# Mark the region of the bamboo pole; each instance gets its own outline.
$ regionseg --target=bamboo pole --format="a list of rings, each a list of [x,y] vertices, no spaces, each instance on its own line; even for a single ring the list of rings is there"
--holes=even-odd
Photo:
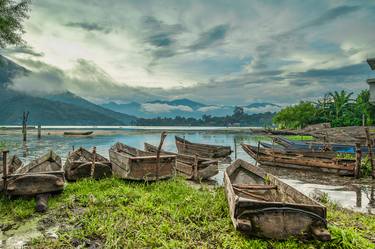
[[[356,161],[354,173],[356,179],[360,178],[361,174],[361,157],[362,159],[361,145],[360,143],[356,143],[355,145],[356,151]]]
[[[237,158],[237,146],[235,136],[234,139],[234,148],[235,152],[234,150],[235,154],[235,161]]]
[[[7,156],[7,155],[9,152],[8,150],[4,150],[3,153],[3,188],[5,193],[6,189],[7,179],[8,173]]]
[[[367,126],[365,129],[367,145],[368,147],[368,157],[370,162],[371,168],[371,173],[372,179],[375,179],[375,171],[373,158],[372,147],[372,139],[371,141],[369,130]]]

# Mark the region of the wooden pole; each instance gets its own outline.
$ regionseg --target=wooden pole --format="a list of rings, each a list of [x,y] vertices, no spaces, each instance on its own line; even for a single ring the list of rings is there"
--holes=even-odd
[[[196,154],[194,157],[194,165],[193,174],[194,174],[193,178],[194,180],[198,180],[198,157]]]
[[[27,122],[29,114],[29,112],[23,112],[22,130],[23,137],[23,141],[26,142],[27,140]]]
[[[93,177],[95,168],[96,158],[96,148],[94,145],[93,149],[93,153],[92,151],[93,155],[93,158],[91,167],[91,171],[90,176]]]
[[[235,152],[234,150],[235,154],[235,159],[237,159],[237,146],[235,136],[234,139],[234,148]]]
[[[257,152],[256,157],[256,161],[255,166],[259,165],[258,164],[258,159],[260,148],[260,141],[258,141]]]
[[[163,144],[166,136],[167,136],[167,132],[165,131],[164,130],[161,134],[161,137],[160,142],[158,147],[156,156],[157,162],[156,177],[157,181],[159,176],[160,160],[160,155],[162,147]]]
[[[370,162],[371,168],[371,173],[372,179],[375,179],[375,171],[373,158],[372,147],[372,139],[371,141],[369,130],[367,126],[365,129],[367,145],[368,149],[368,157]]]
[[[361,145],[360,143],[356,143],[355,145],[356,151],[356,161],[354,174],[356,179],[360,178],[361,174],[361,157],[362,159]]]
[[[41,125],[38,125],[38,139],[41,139]]]
[[[3,188],[5,193],[6,191],[6,186],[8,173],[7,156],[7,155],[9,152],[8,150],[4,150],[3,153]]]

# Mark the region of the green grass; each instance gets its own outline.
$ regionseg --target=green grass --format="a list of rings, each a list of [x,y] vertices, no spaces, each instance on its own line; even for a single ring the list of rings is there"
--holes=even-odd
[[[293,239],[285,241],[275,241],[250,238],[234,230],[228,212],[227,202],[225,197],[223,188],[209,189],[205,188],[201,189],[193,188],[180,178],[150,184],[129,182],[113,178],[98,181],[90,180],[84,180],[68,185],[62,194],[55,196],[49,200],[49,212],[43,215],[34,214],[35,200],[9,200],[3,197],[0,201],[0,222],[21,222],[39,217],[52,217],[61,227],[58,232],[59,238],[55,240],[43,237],[32,240],[32,247],[39,248],[72,248],[80,246],[90,246],[94,241],[107,248],[270,248],[375,248],[370,240],[374,234],[375,217],[362,214],[353,214],[339,209],[335,206],[329,206],[328,212],[329,226],[333,239],[331,242],[325,243],[315,241],[303,242]]]
[[[309,141],[314,140],[314,137],[309,135],[285,135],[284,137],[290,140],[295,141]]]

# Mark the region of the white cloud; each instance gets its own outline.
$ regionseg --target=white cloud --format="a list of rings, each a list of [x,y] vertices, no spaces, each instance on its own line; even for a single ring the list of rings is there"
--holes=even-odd
[[[202,112],[207,112],[217,110],[221,108],[220,106],[204,106],[206,107],[202,107],[198,109],[197,110],[197,111]]]
[[[265,105],[267,106],[258,107],[244,108],[244,111],[250,113],[259,113],[272,112],[276,112],[280,110],[281,108],[282,107],[271,105]]]
[[[193,112],[193,110],[191,107],[182,105],[175,106],[166,104],[158,103],[144,103],[146,104],[142,104],[142,109],[147,112],[152,113],[165,113],[178,110],[180,111],[189,112]]]

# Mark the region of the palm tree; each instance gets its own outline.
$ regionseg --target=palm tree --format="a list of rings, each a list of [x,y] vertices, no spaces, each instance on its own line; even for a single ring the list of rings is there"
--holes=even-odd
[[[336,119],[338,119],[345,109],[352,101],[351,97],[353,94],[353,92],[348,93],[344,90],[340,91],[342,92],[338,92],[336,91],[332,93],[331,91],[329,94],[330,98],[331,97]]]

